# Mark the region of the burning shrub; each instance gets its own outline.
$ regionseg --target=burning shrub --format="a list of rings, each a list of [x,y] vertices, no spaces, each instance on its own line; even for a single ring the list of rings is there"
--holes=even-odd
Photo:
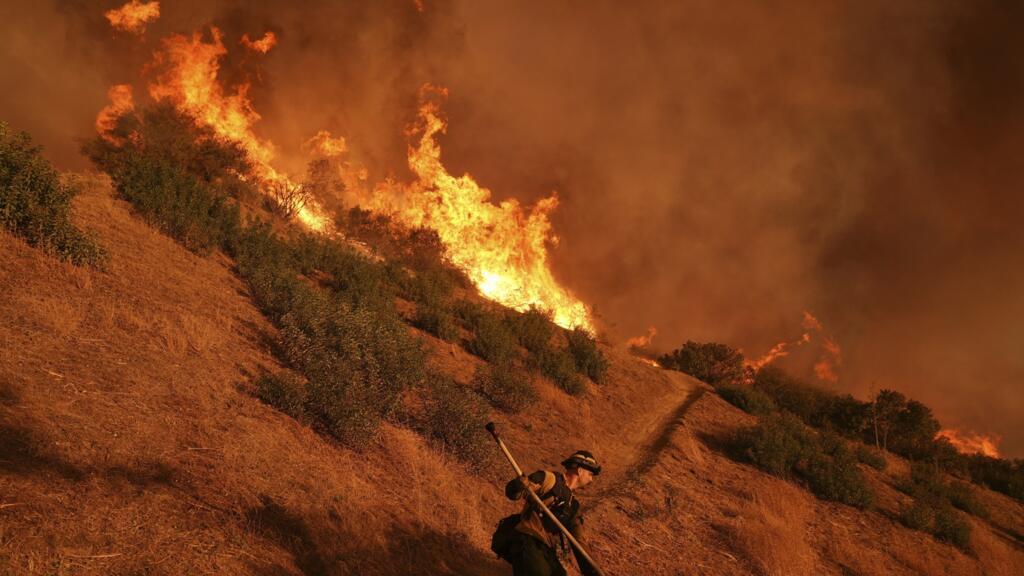
[[[598,347],[595,339],[582,329],[577,329],[567,332],[568,349],[574,360],[578,372],[587,375],[594,383],[602,383],[607,372],[609,363]]]
[[[819,435],[807,427],[794,415],[784,412],[766,417],[760,424],[741,433],[737,440],[737,447],[744,451],[746,458],[762,469],[777,476],[802,479],[819,498],[836,501],[860,508],[869,507],[875,498],[845,441],[834,434]]]
[[[777,408],[771,398],[758,390],[746,385],[733,385],[721,385],[715,390],[723,399],[748,413],[756,415],[766,415],[775,412]]]
[[[268,190],[271,210],[286,220],[291,220],[308,203],[311,198],[311,193],[302,185],[285,181],[281,181],[270,184]]]
[[[505,412],[516,413],[534,403],[537,399],[537,393],[533,384],[531,374],[509,362],[491,365],[486,365],[478,368],[474,377],[474,384],[495,407]]]
[[[0,226],[23,238],[27,243],[52,253],[77,265],[85,264],[102,267],[107,259],[106,253],[95,240],[84,234],[73,225],[70,219],[71,201],[77,190],[73,185],[61,182],[58,174],[46,159],[41,156],[41,148],[33,145],[27,133],[9,134],[6,124],[0,123]]]
[[[658,358],[658,363],[665,368],[681,371],[714,386],[721,384],[740,382],[744,376],[743,355],[736,350],[724,344],[687,341],[681,348]]]

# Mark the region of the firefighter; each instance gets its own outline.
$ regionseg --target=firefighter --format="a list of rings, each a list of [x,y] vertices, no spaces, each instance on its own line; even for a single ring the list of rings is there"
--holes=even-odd
[[[547,470],[539,470],[529,475],[513,479],[506,485],[505,494],[511,500],[517,500],[524,497],[527,486],[535,492],[549,509],[580,543],[584,545],[583,518],[579,511],[580,505],[573,492],[586,488],[602,470],[590,451],[578,450],[563,461],[564,473]],[[517,537],[506,559],[512,563],[514,576],[565,576],[566,572],[559,559],[558,549],[566,546],[561,533],[555,524],[531,503],[527,501],[514,529]],[[574,547],[573,552],[584,576],[592,576],[597,573]]]

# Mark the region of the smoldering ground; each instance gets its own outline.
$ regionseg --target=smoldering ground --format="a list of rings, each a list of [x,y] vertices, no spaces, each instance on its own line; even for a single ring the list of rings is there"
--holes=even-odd
[[[250,77],[260,133],[275,141],[286,169],[301,171],[300,143],[321,128],[346,136],[352,156],[370,168],[371,180],[405,174],[405,126],[413,116],[418,88],[426,81],[450,87],[445,159],[453,173],[470,172],[497,195],[531,201],[557,189],[562,203],[554,218],[561,245],[553,251],[555,272],[580,298],[594,306],[611,338],[618,341],[657,325],[656,347],[671,348],[686,339],[725,341],[755,355],[799,333],[803,310],[813,311],[844,350],[838,389],[865,394],[872,388],[896,387],[932,406],[945,424],[1002,434],[1007,455],[1024,455],[1024,434],[1016,424],[1024,414],[1024,243],[1019,152],[1024,146],[1024,43],[1016,32],[1024,21],[1019,3],[987,1],[720,3],[693,1],[671,3],[423,1],[422,13],[411,2],[168,2],[142,38],[113,32],[101,15],[116,2],[46,2],[2,8],[0,110],[13,127],[30,130],[62,167],[84,168],[73,137],[88,135],[110,84],[135,81],[162,36],[218,25],[230,50],[223,68],[228,82]],[[281,42],[268,56],[255,58],[236,46],[241,33],[259,34],[273,29]],[[797,371],[808,369],[813,351],[784,360]]]

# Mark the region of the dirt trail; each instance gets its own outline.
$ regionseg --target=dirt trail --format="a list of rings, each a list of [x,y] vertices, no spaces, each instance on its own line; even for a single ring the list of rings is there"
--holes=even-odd
[[[588,498],[589,508],[599,504],[604,497],[618,495],[632,483],[637,481],[653,467],[662,451],[667,447],[673,434],[683,423],[688,410],[710,389],[704,384],[681,373],[666,370],[665,374],[678,386],[679,395],[676,399],[678,403],[675,408],[665,414],[649,432],[642,443],[634,451],[635,457],[629,465],[621,472],[601,483],[602,487],[590,493]]]

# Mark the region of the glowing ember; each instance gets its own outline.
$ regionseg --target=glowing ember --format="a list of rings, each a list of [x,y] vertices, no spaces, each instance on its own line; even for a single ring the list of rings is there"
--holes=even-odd
[[[133,110],[133,99],[132,86],[122,84],[112,86],[108,91],[108,96],[110,103],[101,110],[96,118],[95,125],[98,134],[106,140],[116,144],[118,139],[110,134],[114,128],[118,117]]]
[[[418,121],[409,134],[420,139],[409,147],[408,163],[417,180],[407,185],[387,181],[377,186],[366,202],[367,208],[390,214],[401,223],[413,227],[426,227],[437,232],[451,262],[465,272],[484,296],[522,312],[533,306],[550,312],[555,323],[567,328],[580,327],[593,333],[589,309],[554,280],[548,264],[548,243],[555,244],[548,215],[559,203],[554,195],[539,202],[528,212],[514,199],[495,204],[490,201],[491,191],[480,186],[469,174],[458,177],[450,175],[441,162],[441,148],[434,137],[446,129],[438,101],[447,95],[444,89],[424,86]]]
[[[997,446],[1000,440],[998,437],[992,437],[980,434],[962,432],[955,429],[943,429],[936,435],[936,439],[943,438],[949,441],[957,451],[966,454],[982,454],[990,457],[997,458],[1001,457]]]
[[[142,34],[147,24],[157,19],[160,15],[159,2],[142,3],[138,0],[133,0],[117,9],[113,9],[105,13],[105,16],[113,28],[135,34]]]
[[[276,35],[273,32],[269,31],[260,39],[255,41],[250,40],[249,35],[244,33],[240,42],[245,47],[257,52],[264,54],[268,53],[277,43]]]
[[[150,94],[156,100],[169,100],[180,110],[196,118],[197,122],[210,127],[220,136],[239,143],[249,156],[255,173],[269,187],[287,185],[294,186],[286,176],[277,172],[271,165],[274,154],[272,143],[257,138],[251,126],[261,118],[252,107],[247,94],[250,84],[244,83],[236,87],[234,94],[225,94],[217,80],[220,59],[226,52],[220,31],[211,26],[212,42],[205,42],[199,32],[191,36],[173,35],[163,40],[163,48],[155,56],[155,65],[164,72],[149,88]],[[323,231],[328,227],[330,220],[313,202],[307,202],[297,213],[299,220],[312,229]]]

